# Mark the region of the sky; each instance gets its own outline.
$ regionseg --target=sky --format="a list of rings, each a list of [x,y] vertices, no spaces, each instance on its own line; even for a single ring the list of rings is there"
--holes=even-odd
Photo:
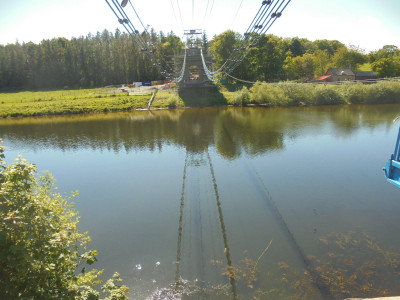
[[[284,38],[299,37],[313,41],[319,39],[338,40],[347,45],[358,47],[367,53],[381,48],[385,45],[394,45],[400,48],[400,0],[291,0],[285,11],[268,32]],[[95,34],[106,29],[113,32],[118,28],[124,31],[105,0],[21,0],[17,1],[0,0],[0,44],[4,45],[14,43],[32,42],[39,43],[44,39],[63,37],[69,39],[73,37],[85,36],[89,33]],[[260,0],[130,0],[144,25],[165,33],[172,32],[183,38],[183,30],[198,29],[205,30],[209,39],[227,29],[231,29],[243,34],[256,14],[261,4]],[[142,32],[143,28],[129,4],[124,8],[135,27]]]

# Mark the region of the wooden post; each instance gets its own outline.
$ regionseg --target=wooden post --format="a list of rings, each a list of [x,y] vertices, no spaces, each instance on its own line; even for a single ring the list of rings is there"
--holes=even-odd
[[[153,93],[151,98],[148,104],[148,110],[150,110],[151,105],[154,99],[156,94],[158,91],[158,89],[156,89]]]

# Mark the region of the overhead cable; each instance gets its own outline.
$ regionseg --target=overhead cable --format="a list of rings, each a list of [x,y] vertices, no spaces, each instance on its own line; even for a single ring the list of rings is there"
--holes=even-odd
[[[173,73],[173,69],[161,56],[158,60],[154,55],[154,50],[150,49],[148,44],[143,38],[140,33],[135,27],[127,14],[123,8],[126,7],[127,1],[123,1],[121,5],[117,0],[105,0],[108,5],[114,14],[117,18],[119,23],[124,27],[126,31],[133,39],[137,43],[140,48],[142,52],[148,59],[152,61],[153,66],[159,68],[161,67],[161,73],[166,75],[168,77]],[[144,28],[146,35],[150,36],[145,27],[137,12],[130,1],[129,1],[134,12],[135,12],[136,16]],[[156,46],[155,44],[151,46]],[[168,73],[168,69],[170,70]]]
[[[175,20],[178,28],[180,27],[176,13],[172,0],[170,0],[170,2],[172,9]],[[181,27],[181,31],[185,30],[183,29],[185,28]]]
[[[258,29],[262,29],[261,31],[257,32],[257,36],[255,36],[254,40],[252,40],[250,45],[249,46],[243,53],[240,59],[236,59],[230,67],[230,72],[231,72],[240,64],[250,51],[252,47],[254,47],[258,42],[262,36],[262,35],[266,33],[275,22],[282,14],[283,10],[287,7],[291,0],[288,0],[282,9],[281,8],[283,4],[285,1],[280,2],[279,6],[275,10],[276,4],[275,5],[273,9],[269,12],[267,18],[268,18],[267,23],[263,22],[261,26],[260,24]],[[275,11],[276,12],[272,12],[274,9]]]
[[[131,7],[135,13],[142,26],[143,27],[145,32],[148,33],[147,30],[147,29],[144,25],[141,19],[136,11],[136,10],[132,4],[133,3],[129,0],[129,2],[131,6]]]
[[[228,59],[222,64],[220,68],[210,74],[220,73],[229,74],[238,66],[258,42],[262,35],[268,31],[274,23],[282,14],[291,0],[263,0],[261,6],[251,22],[248,28],[239,40],[238,44],[234,49]]]
[[[235,14],[230,27],[232,27],[240,10],[244,0],[241,0],[241,1]]]

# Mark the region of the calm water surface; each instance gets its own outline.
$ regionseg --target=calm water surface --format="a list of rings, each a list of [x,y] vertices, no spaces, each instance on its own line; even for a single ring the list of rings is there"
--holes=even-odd
[[[105,278],[118,271],[131,289],[133,299],[230,299],[234,298],[285,299],[322,299],[400,294],[398,282],[400,270],[400,191],[385,181],[381,168],[392,153],[399,126],[391,121],[400,111],[400,105],[272,109],[256,108],[210,108],[97,115],[36,118],[17,120],[0,120],[0,137],[4,140],[8,162],[20,154],[38,165],[39,170],[51,170],[62,193],[78,190],[80,195],[74,200],[81,217],[80,227],[92,237],[92,247],[99,250],[97,268],[105,268]]]

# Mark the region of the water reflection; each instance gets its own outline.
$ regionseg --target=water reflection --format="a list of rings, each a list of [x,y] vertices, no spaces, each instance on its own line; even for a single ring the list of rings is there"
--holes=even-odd
[[[393,126],[391,122],[400,106],[356,106],[276,109],[254,108],[199,108],[184,110],[120,113],[113,114],[0,120],[0,135],[10,151],[33,155],[32,163],[42,160],[40,169],[49,168],[58,178],[63,190],[77,189],[81,193],[76,205],[82,216],[82,228],[89,231],[96,249],[100,251],[99,268],[120,272],[126,284],[131,287],[134,299],[224,298],[287,299],[321,299],[338,298],[350,295],[344,290],[338,290],[344,280],[355,285],[354,293],[368,289],[368,280],[383,284],[371,292],[377,295],[398,292],[396,283],[386,279],[390,276],[397,279],[400,261],[398,255],[383,249],[398,247],[399,211],[398,191],[386,185],[380,168],[394,145],[389,132]],[[381,239],[371,244],[357,236],[339,234],[357,228]],[[272,238],[273,245],[257,266],[256,259]],[[374,268],[383,275],[379,278],[371,273]],[[355,258],[365,253],[358,267]],[[382,255],[376,263],[371,257]],[[363,273],[355,277],[353,269]],[[382,272],[376,264],[384,265]]]
[[[29,144],[33,150],[52,148],[56,147],[64,151],[84,148],[113,151],[117,152],[124,151],[128,152],[141,149],[162,151],[163,144],[171,144],[186,148],[189,152],[198,153],[211,146],[215,146],[219,153],[226,158],[235,159],[243,153],[250,155],[258,155],[270,151],[283,150],[285,138],[295,139],[300,132],[314,134],[320,130],[322,125],[330,124],[335,134],[345,137],[351,135],[362,126],[367,126],[373,129],[377,126],[383,124],[390,127],[390,121],[397,110],[396,106],[387,105],[376,110],[363,106],[354,106],[311,108],[274,109],[254,108],[204,108],[180,110],[169,110],[149,112],[141,111],[130,113],[120,113],[77,116],[57,116],[51,117],[5,120],[0,120],[0,126],[3,139],[18,143]]]

